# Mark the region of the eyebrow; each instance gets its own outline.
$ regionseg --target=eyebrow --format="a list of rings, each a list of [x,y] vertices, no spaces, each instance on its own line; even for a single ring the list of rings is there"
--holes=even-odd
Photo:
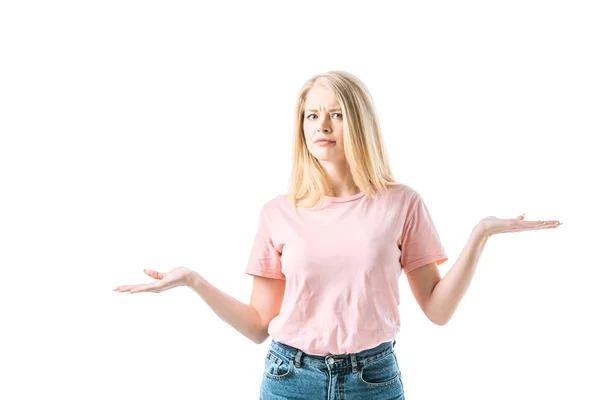
[[[339,108],[334,108],[330,110],[331,112],[336,111],[342,111],[341,108],[337,107]],[[305,110],[305,112],[318,112],[318,110],[312,109],[309,109]]]

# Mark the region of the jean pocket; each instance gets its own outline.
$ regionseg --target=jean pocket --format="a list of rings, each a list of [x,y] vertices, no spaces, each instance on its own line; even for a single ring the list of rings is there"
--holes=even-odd
[[[362,367],[359,373],[359,381],[365,385],[374,386],[383,386],[399,382],[400,378],[400,371],[394,353],[385,356],[378,360],[367,364]]]
[[[264,376],[270,379],[279,380],[287,379],[292,375],[294,370],[294,366],[293,362],[289,358],[277,353],[270,349],[267,354],[265,358],[265,363]]]

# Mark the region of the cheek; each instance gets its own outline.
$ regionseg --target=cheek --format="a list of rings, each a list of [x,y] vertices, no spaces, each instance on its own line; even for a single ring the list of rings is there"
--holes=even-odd
[[[305,143],[305,147],[311,152],[312,150],[311,146],[311,142],[309,137],[304,131],[303,135]]]

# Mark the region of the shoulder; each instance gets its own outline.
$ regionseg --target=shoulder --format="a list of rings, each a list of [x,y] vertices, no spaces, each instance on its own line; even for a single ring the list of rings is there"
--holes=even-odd
[[[271,214],[275,212],[279,209],[281,208],[285,201],[285,195],[281,194],[278,194],[268,199],[263,203],[261,211],[262,214]]]
[[[414,201],[415,197],[419,197],[419,193],[411,186],[407,184],[403,183],[399,183],[396,185],[392,186],[389,190],[387,194],[394,202],[400,201],[401,202],[409,202]]]
[[[381,204],[385,207],[397,210],[405,215],[407,215],[421,208],[424,201],[418,189],[408,184],[399,184],[389,189],[389,190],[385,196],[386,197]]]

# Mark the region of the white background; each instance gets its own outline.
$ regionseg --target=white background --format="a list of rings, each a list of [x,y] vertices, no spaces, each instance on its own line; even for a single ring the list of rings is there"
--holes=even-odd
[[[0,7],[0,310],[1,314],[0,399],[257,399],[270,339],[258,346],[219,319],[197,294],[187,288],[133,295],[111,291],[118,285],[150,282],[143,268],[166,271],[180,265],[196,270],[219,289],[248,303],[253,279],[244,273],[262,204],[287,189],[290,168],[294,101],[303,82],[315,73],[341,68],[356,75],[367,85],[375,101],[395,177],[423,195],[450,259],[439,268],[443,276],[453,266],[477,220],[491,214],[500,218],[557,219],[565,223],[557,229],[495,235],[486,244],[471,286],[449,324],[441,327],[429,322],[416,303],[403,273],[400,280],[402,326],[396,347],[407,400],[454,399],[599,399],[598,383],[598,244],[597,145],[592,145],[600,132],[600,14],[593,1],[471,1],[359,2],[239,2],[126,1],[4,1]]]

